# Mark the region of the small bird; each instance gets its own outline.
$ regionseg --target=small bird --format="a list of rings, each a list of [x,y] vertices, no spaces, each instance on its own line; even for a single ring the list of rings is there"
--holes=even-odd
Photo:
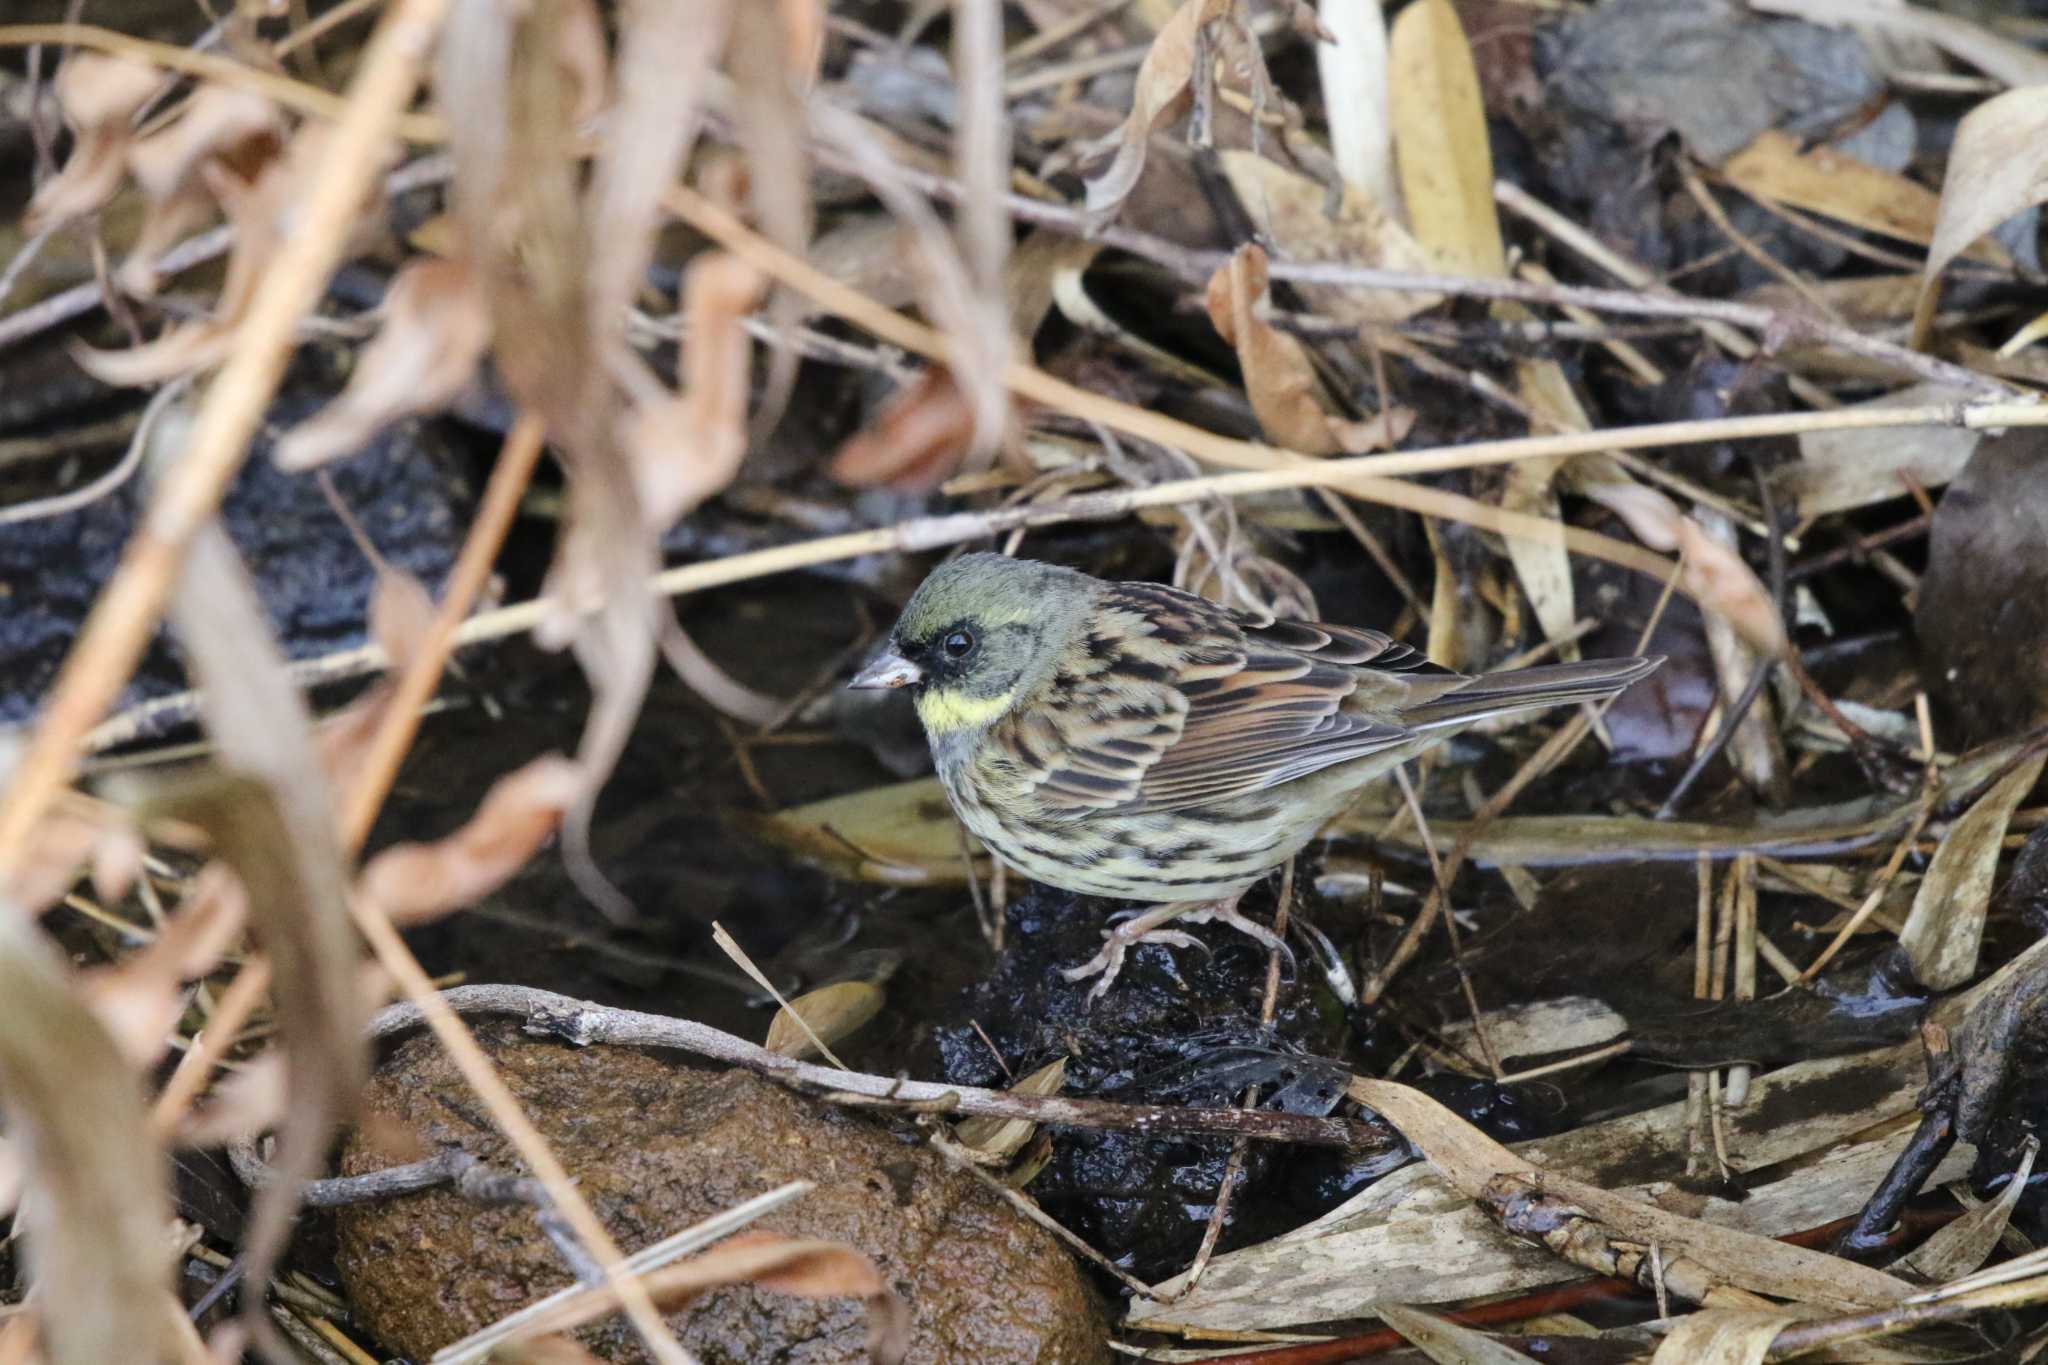
[[[1111,931],[1096,958],[1065,973],[1073,981],[1100,974],[1089,1000],[1107,990],[1131,945],[1149,940],[1189,947],[1197,941],[1164,925],[1173,920],[1224,922],[1285,953],[1273,932],[1238,913],[1237,902],[1264,874],[1287,863],[1365,784],[1478,720],[1512,712],[1610,697],[1655,670],[1662,658],[1623,658],[1541,666],[1476,677],[1453,672],[1376,630],[1250,616],[1159,583],[1103,581],[1072,569],[988,553],[958,556],[930,574],[909,601],[882,651],[850,681],[852,689],[910,689],[953,811],[989,850],[1026,877],[1066,890],[1154,904]]]

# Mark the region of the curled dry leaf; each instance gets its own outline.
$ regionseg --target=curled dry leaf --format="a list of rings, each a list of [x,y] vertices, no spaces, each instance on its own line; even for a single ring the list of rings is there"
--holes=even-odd
[[[1931,991],[1946,991],[1960,986],[1977,975],[1981,941],[2005,834],[2017,807],[2042,774],[2048,755],[2036,754],[2022,760],[1981,795],[1971,807],[1948,827],[1918,888],[1900,942],[1917,980]]]
[[[452,835],[432,843],[401,843],[378,853],[362,871],[358,892],[377,904],[399,924],[419,923],[472,903],[507,881],[558,827],[563,815],[585,791],[585,774],[577,764],[558,755],[543,755],[494,783],[474,816]]]
[[[1113,156],[1101,172],[1085,184],[1085,206],[1090,221],[1099,227],[1113,218],[1135,187],[1144,168],[1149,138],[1161,124],[1176,116],[1188,105],[1200,30],[1229,11],[1228,0],[1186,0],[1156,34],[1138,70],[1130,113],[1115,133],[1087,151],[1091,154],[1113,149]]]
[[[886,997],[881,987],[869,981],[844,981],[821,987],[796,998],[779,1010],[769,1026],[764,1045],[768,1051],[800,1060],[822,1055],[818,1050],[819,1042],[828,1047],[862,1028],[879,1013]]]
[[[276,444],[273,459],[285,470],[305,470],[363,448],[385,426],[404,417],[437,411],[453,401],[473,377],[490,343],[490,318],[476,274],[466,259],[423,258],[407,264],[392,281],[380,308],[382,319],[377,336],[362,349],[344,392],[312,418],[294,427]]]
[[[1926,347],[1939,297],[1938,283],[1944,269],[1982,235],[2019,211],[2048,199],[2048,86],[2032,85],[2004,93],[1974,108],[1957,126],[1940,197],[1938,213],[1914,311],[1913,345]]]
[[[1429,274],[1439,269],[1439,263],[1392,214],[1359,189],[1347,186],[1334,214],[1328,211],[1328,193],[1318,182],[1247,150],[1220,151],[1219,161],[1237,197],[1284,258],[1291,262],[1319,262]],[[1382,290],[1299,282],[1294,287],[1316,312],[1338,320],[1363,325],[1402,321],[1439,304],[1442,296],[1420,291]]]
[[[1206,306],[1213,326],[1238,355],[1252,406],[1268,439],[1301,454],[1322,455],[1385,448],[1399,440],[1412,422],[1412,415],[1396,408],[1370,421],[1354,422],[1325,413],[1318,395],[1320,386],[1301,341],[1278,330],[1258,314],[1267,289],[1267,259],[1263,249],[1253,243],[1239,248],[1230,261],[1209,279]]]
[[[673,398],[637,407],[624,425],[623,438],[649,527],[665,528],[728,485],[736,474],[747,447],[747,408],[752,349],[743,319],[761,304],[767,280],[757,268],[730,254],[712,251],[694,260],[685,279],[683,306],[685,327],[683,391]]]
[[[1762,1365],[1772,1342],[1783,1328],[1801,1319],[1804,1314],[1764,1309],[1732,1308],[1707,1308],[1680,1316],[1652,1356],[1652,1365]]]
[[[871,425],[846,439],[828,465],[831,476],[842,483],[858,487],[882,485],[916,492],[936,487],[958,470],[972,447],[975,415],[970,401],[954,381],[950,369],[935,364],[894,394]]]
[[[171,1270],[170,1212],[164,1155],[151,1140],[138,1077],[76,991],[62,960],[28,917],[8,905],[0,915],[0,1095],[4,1095],[8,1138],[19,1149],[27,1175],[16,1225],[25,1236],[33,1292],[42,1303],[63,1307],[42,1319],[43,1359],[51,1365],[103,1365],[110,1361],[155,1362],[173,1357],[166,1304]]]
[[[241,883],[220,863],[210,863],[202,870],[185,902],[151,944],[118,965],[89,971],[81,979],[82,993],[129,1061],[139,1069],[153,1065],[164,1053],[172,1030],[185,1006],[184,983],[212,971],[243,930],[249,905]]]
[[[273,1047],[245,1063],[218,1083],[202,1107],[185,1116],[176,1129],[179,1142],[190,1147],[218,1146],[254,1138],[277,1126],[285,1117],[290,1096],[287,1060],[282,1050]]]
[[[58,106],[73,137],[73,148],[61,171],[38,188],[23,217],[24,230],[32,234],[102,208],[119,187],[126,172],[126,154],[133,137],[133,120],[161,85],[162,73],[155,67],[126,58],[74,50],[58,72],[53,83]]]
[[[1680,553],[1681,587],[1706,610],[1723,615],[1749,645],[1765,656],[1778,657],[1789,647],[1783,624],[1767,589],[1735,550],[1719,543],[1662,492],[1634,482],[1612,462],[1579,460],[1566,471],[1578,492],[1620,516],[1638,540],[1653,550]]]
[[[211,83],[200,84],[176,121],[137,142],[128,153],[128,167],[149,204],[136,238],[117,278],[124,289],[139,295],[153,295],[158,285],[157,258],[212,213],[215,198],[198,174],[199,166],[213,160],[246,174],[276,154],[286,131],[282,114],[271,101],[243,89]]]

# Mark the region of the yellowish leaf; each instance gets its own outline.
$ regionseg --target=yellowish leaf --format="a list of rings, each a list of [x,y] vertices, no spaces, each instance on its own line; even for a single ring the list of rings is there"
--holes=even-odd
[[[828,985],[799,996],[777,1012],[768,1029],[764,1045],[768,1051],[803,1061],[821,1055],[818,1045],[830,1046],[858,1031],[878,1015],[887,997],[881,987],[869,981],[845,981]]]
[[[2013,215],[2048,198],[2048,86],[2036,85],[2010,91],[1975,107],[1958,125],[1951,150],[1914,316],[1913,344],[1924,348],[1931,330],[1942,271],[1980,237]]]
[[[1390,36],[1392,84],[1390,98],[1398,172],[1412,230],[1421,243],[1452,271],[1477,276],[1499,276],[1506,272],[1506,255],[1493,200],[1493,167],[1476,67],[1465,34],[1450,0],[1417,0],[1398,15]]]
[[[1036,1125],[1026,1120],[988,1117],[977,1117],[962,1121],[955,1130],[960,1143],[992,1161],[1005,1161],[1023,1149],[1035,1133]],[[1063,1056],[1021,1078],[1007,1089],[1008,1094],[1044,1097],[1058,1094],[1063,1086],[1067,1059]]]

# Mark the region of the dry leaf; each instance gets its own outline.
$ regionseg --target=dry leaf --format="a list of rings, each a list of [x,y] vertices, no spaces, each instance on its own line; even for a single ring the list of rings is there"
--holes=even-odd
[[[1420,273],[1436,273],[1441,266],[1392,214],[1362,191],[1347,187],[1334,215],[1329,212],[1327,191],[1313,180],[1248,151],[1225,150],[1218,159],[1238,199],[1289,263],[1321,262]],[[1443,301],[1440,295],[1419,291],[1373,289],[1298,281],[1293,286],[1317,312],[1337,320],[1364,325],[1402,321]]]
[[[266,98],[232,86],[202,82],[175,121],[136,143],[128,153],[128,166],[149,207],[117,279],[124,289],[147,297],[158,288],[157,259],[213,212],[214,196],[197,173],[203,163],[216,160],[245,175],[277,153],[287,129],[279,108]]]
[[[1576,491],[1620,516],[1641,543],[1664,553],[1679,552],[1682,576],[1681,587],[1705,609],[1722,615],[1754,650],[1775,658],[1789,646],[1783,623],[1770,594],[1740,555],[1713,539],[1662,492],[1636,483],[1614,462],[1580,459],[1568,471]]]
[[[1773,1310],[1710,1308],[1680,1315],[1652,1357],[1652,1365],[1759,1365],[1766,1360],[1769,1346],[1783,1328],[1800,1320],[1803,1314]]]
[[[1410,224],[1418,241],[1449,269],[1476,277],[1506,274],[1506,257],[1493,199],[1493,166],[1476,68],[1467,39],[1450,0],[1417,0],[1398,15],[1391,31],[1391,105],[1398,170]]]
[[[2000,36],[1958,14],[1945,13],[1925,4],[1873,4],[1868,0],[1749,0],[1750,7],[1760,12],[1791,16],[1826,25],[1865,27],[1929,42],[1961,61],[2013,86],[2048,84],[2048,55]]]
[[[286,1117],[291,1096],[286,1055],[275,1047],[247,1061],[216,1084],[202,1106],[184,1117],[176,1129],[179,1143],[194,1147],[220,1146],[257,1137],[277,1126]]]
[[[1278,330],[1258,314],[1267,290],[1267,260],[1263,248],[1250,244],[1239,248],[1227,264],[1210,277],[1206,305],[1213,327],[1237,352],[1250,402],[1266,436],[1275,444],[1303,454],[1327,455],[1343,451],[1356,453],[1391,446],[1404,435],[1413,417],[1398,408],[1369,421],[1355,422],[1327,415],[1318,396],[1320,387],[1302,342]]]
[[[211,973],[240,935],[247,921],[248,901],[242,885],[226,867],[216,862],[203,867],[182,905],[151,944],[114,966],[88,971],[81,976],[81,991],[124,1054],[139,1070],[151,1066],[163,1056],[173,1029],[185,1006],[184,983]]]
[[[1722,173],[1733,186],[1755,197],[1822,214],[1863,229],[1923,246],[1931,241],[1936,230],[1939,198],[1917,182],[1824,146],[1804,150],[1798,140],[1781,130],[1768,130],[1722,166]],[[1997,243],[1988,242],[1968,253],[1989,263],[2010,266],[2011,258]]]
[[[344,391],[317,414],[292,428],[277,442],[272,457],[281,468],[298,472],[366,447],[384,427],[405,417],[437,411],[450,404],[471,381],[490,342],[490,321],[485,299],[473,269],[465,259],[422,258],[409,263],[394,277],[379,308],[381,322],[377,335],[362,349]]]
[[[1381,1303],[1374,1306],[1374,1313],[1403,1336],[1425,1356],[1439,1365],[1529,1365],[1530,1358],[1488,1335],[1445,1318],[1401,1304]]]
[[[1929,427],[1909,430],[1870,428],[1807,432],[1798,437],[1801,458],[1772,472],[1777,495],[1788,500],[1803,519],[1897,499],[1908,492],[1909,480],[1925,489],[1943,487],[1959,475],[1984,436],[1981,431],[1960,427]],[[1851,407],[1913,406],[1960,402],[1969,396],[1961,390],[1923,383]]]
[[[170,1205],[164,1155],[150,1138],[139,1078],[80,998],[61,958],[27,915],[0,906],[0,1092],[5,1098],[7,1134],[27,1171],[15,1225],[25,1236],[31,1293],[43,1304],[62,1307],[42,1317],[43,1359],[50,1365],[105,1365],[109,1362],[155,1362],[171,1357],[164,1298],[171,1283]]]
[[[73,795],[54,805],[42,818],[22,860],[8,870],[0,895],[12,908],[38,915],[66,896],[85,870],[90,867],[96,893],[108,903],[119,899],[140,873],[143,843],[128,814],[119,807]]]
[[[504,883],[525,864],[584,792],[587,776],[578,765],[557,755],[543,755],[493,783],[474,816],[452,835],[432,843],[400,843],[382,851],[369,861],[361,873],[357,890],[401,924],[419,923],[473,903]]]
[[[992,1162],[1006,1162],[1030,1142],[1037,1126],[1028,1120],[985,1117],[965,1119],[956,1126],[956,1137],[960,1143]],[[1016,1081],[1005,1090],[1007,1094],[1040,1097],[1056,1095],[1063,1089],[1067,1058],[1062,1056]]]
[[[119,187],[126,173],[126,152],[133,138],[133,120],[162,84],[163,75],[157,68],[126,58],[74,50],[59,69],[53,83],[58,106],[73,137],[72,150],[60,172],[40,186],[23,215],[23,230],[31,235],[103,207]]]
[[[2041,1149],[2037,1138],[2027,1139],[2017,1169],[2011,1172],[1996,1198],[1973,1206],[1893,1264],[1891,1269],[1929,1284],[1944,1284],[1976,1273],[1996,1250],[2009,1227],[2012,1214],[2029,1184]]]
[[[1316,45],[1317,70],[1329,127],[1332,157],[1346,185],[1389,214],[1399,215],[1400,199],[1394,172],[1393,126],[1390,104],[1388,36],[1381,0],[1323,0],[1318,15],[1329,36]]]
[[[928,778],[825,799],[764,817],[743,817],[743,823],[756,833],[841,877],[895,885],[960,885],[966,878],[961,831],[938,779]]]
[[[2042,774],[2048,755],[2037,754],[2023,760],[1987,790],[1948,829],[1922,879],[1900,941],[1917,980],[1931,991],[1945,991],[1958,987],[1977,975],[1982,935],[2005,834],[2015,810]]]
[[[800,996],[778,1010],[769,1027],[764,1044],[767,1051],[800,1060],[821,1056],[819,1042],[828,1047],[862,1028],[879,1013],[887,996],[880,987],[869,981],[846,981],[827,985]]]
[[[1163,123],[1179,115],[1188,102],[1200,29],[1228,12],[1228,0],[1185,0],[1167,23],[1159,29],[1137,73],[1131,111],[1119,129],[1090,152],[1115,148],[1111,160],[1085,187],[1086,212],[1091,223],[1100,226],[1112,219],[1135,187],[1144,167],[1150,135]]]
[[[706,499],[723,490],[736,475],[747,448],[747,410],[753,349],[743,321],[760,303],[768,281],[757,268],[725,252],[711,252],[693,261],[685,278],[683,305],[686,333],[682,392],[672,398],[637,407],[623,427],[622,439],[639,491],[648,527],[663,531]]]
[[[928,366],[915,381],[896,392],[870,425],[847,439],[827,466],[832,477],[855,488],[882,485],[916,492],[936,487],[958,470],[972,447],[975,420],[972,406],[945,366]]]
[[[2048,198],[2048,84],[2012,90],[1976,106],[1957,126],[1940,195],[1939,208],[1914,313],[1913,345],[1925,348],[1939,298],[1938,282],[1947,266],[1981,236],[2015,214]]]

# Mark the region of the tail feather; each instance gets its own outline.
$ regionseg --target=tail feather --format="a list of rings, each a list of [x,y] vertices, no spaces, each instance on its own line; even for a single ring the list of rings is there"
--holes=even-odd
[[[1538,666],[1479,676],[1435,698],[1401,711],[1401,724],[1418,730],[1465,725],[1491,716],[1611,697],[1647,676],[1663,663],[1663,656],[1606,659]]]

